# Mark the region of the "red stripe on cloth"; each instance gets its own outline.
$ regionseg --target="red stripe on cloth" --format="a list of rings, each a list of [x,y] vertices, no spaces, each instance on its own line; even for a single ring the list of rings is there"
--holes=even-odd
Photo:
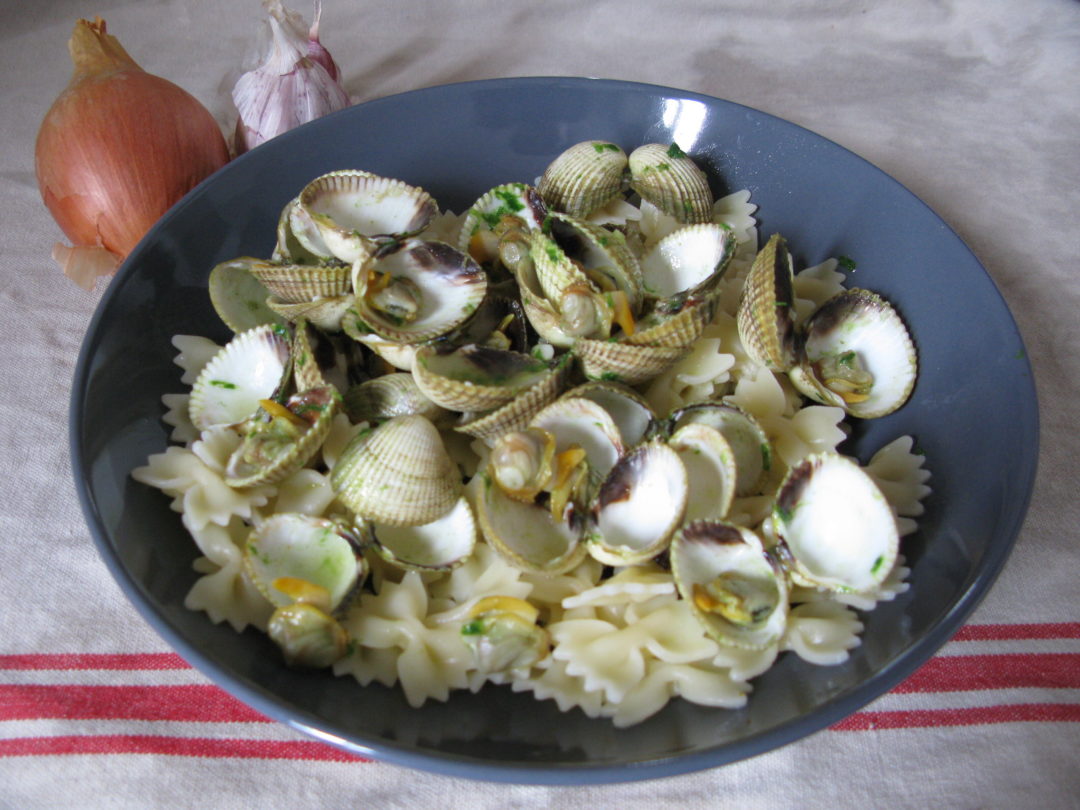
[[[1080,704],[1013,704],[983,707],[927,710],[883,711],[859,711],[829,728],[835,731],[855,731],[964,726],[1018,722],[1080,722]]]
[[[1013,688],[1080,688],[1080,653],[1044,653],[1040,654],[1012,654],[945,656],[930,659],[907,679],[893,689],[894,693],[950,692]]]
[[[179,656],[173,653],[145,653],[141,654],[42,654],[0,655],[0,670],[111,670],[120,671],[153,670],[152,671],[190,669],[189,665]]]
[[[144,754],[201,757],[262,759],[289,759],[346,762],[366,762],[370,761],[325,744],[313,741],[265,741],[261,740],[196,738],[143,735],[98,735],[76,736],[65,736],[0,739],[0,757],[61,755],[68,754]]]
[[[57,718],[78,720],[95,719],[120,719],[158,721],[219,722],[271,722],[267,718],[213,685],[138,686],[92,686],[0,685],[0,721]]]
[[[961,628],[953,637],[953,641],[990,641],[1056,639],[1080,639],[1080,623],[1033,623],[1031,624],[1002,624],[968,625]]]

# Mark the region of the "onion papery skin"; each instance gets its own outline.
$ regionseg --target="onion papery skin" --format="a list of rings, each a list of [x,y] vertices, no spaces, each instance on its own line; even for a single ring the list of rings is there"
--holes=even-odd
[[[69,45],[76,70],[70,83],[49,108],[39,131],[35,148],[36,175],[44,203],[60,227],[75,246],[101,247],[113,254],[119,263],[163,214],[188,191],[230,160],[227,144],[215,119],[197,99],[170,81],[144,71],[126,53],[113,36],[106,35],[104,22],[79,20]]]

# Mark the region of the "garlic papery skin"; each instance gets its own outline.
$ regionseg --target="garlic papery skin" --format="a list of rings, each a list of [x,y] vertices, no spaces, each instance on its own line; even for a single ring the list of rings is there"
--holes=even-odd
[[[299,16],[285,9],[279,0],[265,0],[272,37],[270,49],[265,61],[257,68],[241,76],[234,87],[232,97],[239,113],[235,146],[237,153],[241,153],[299,125],[350,105],[348,94],[322,63],[327,62],[337,71],[337,66],[318,40],[318,19],[321,9],[316,5],[316,22],[309,37]],[[309,47],[315,50],[309,56]]]

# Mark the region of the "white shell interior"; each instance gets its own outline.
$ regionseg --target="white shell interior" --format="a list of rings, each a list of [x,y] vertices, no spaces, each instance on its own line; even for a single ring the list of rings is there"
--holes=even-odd
[[[561,453],[575,443],[585,450],[590,469],[595,475],[602,476],[608,474],[624,450],[619,430],[609,413],[596,402],[578,397],[569,397],[557,401],[538,412],[530,422],[530,426],[539,427],[549,431],[556,436],[556,452]]]
[[[879,584],[893,567],[898,549],[898,535],[895,518],[886,499],[870,477],[856,464],[838,455],[807,460],[814,466],[795,503],[785,512],[774,513],[778,533],[797,563],[800,572],[813,583],[842,590],[865,591]]]
[[[200,431],[215,425],[227,425],[239,423],[255,414],[259,407],[259,400],[271,397],[280,385],[290,361],[290,341],[269,326],[261,326],[235,336],[204,368],[194,383],[190,406],[191,420]]]
[[[301,514],[284,513],[270,516],[252,533],[246,553],[248,571],[259,584],[262,592],[278,607],[291,604],[294,599],[272,587],[274,580],[283,577],[292,577],[323,587],[329,592],[331,608],[339,604],[355,585],[361,571],[360,563],[352,546],[330,521]]]
[[[380,555],[392,562],[408,567],[438,569],[451,567],[464,560],[472,551],[476,542],[477,530],[472,508],[465,497],[461,497],[448,513],[432,522],[416,526],[393,526],[372,522],[373,532]]]
[[[677,431],[670,439],[669,446],[675,450],[687,471],[688,493],[685,520],[712,519],[724,518],[730,508],[734,495],[737,472],[735,458],[730,446],[720,431],[706,424],[688,424]]]
[[[732,232],[719,224],[704,224],[680,228],[659,241],[641,260],[641,269],[645,288],[650,294],[663,298],[667,298],[696,286],[711,276],[734,248],[734,237]]]

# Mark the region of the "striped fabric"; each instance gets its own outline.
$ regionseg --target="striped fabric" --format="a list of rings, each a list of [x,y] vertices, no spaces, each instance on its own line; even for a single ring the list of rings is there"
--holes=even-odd
[[[172,756],[340,761],[363,761],[323,743],[299,738],[295,732],[272,721],[209,683],[174,653],[139,654],[29,654],[0,656],[0,757],[76,754],[155,754]],[[1080,623],[967,625],[933,658],[909,678],[865,709],[834,725],[829,733],[1012,723],[1080,723]]]

